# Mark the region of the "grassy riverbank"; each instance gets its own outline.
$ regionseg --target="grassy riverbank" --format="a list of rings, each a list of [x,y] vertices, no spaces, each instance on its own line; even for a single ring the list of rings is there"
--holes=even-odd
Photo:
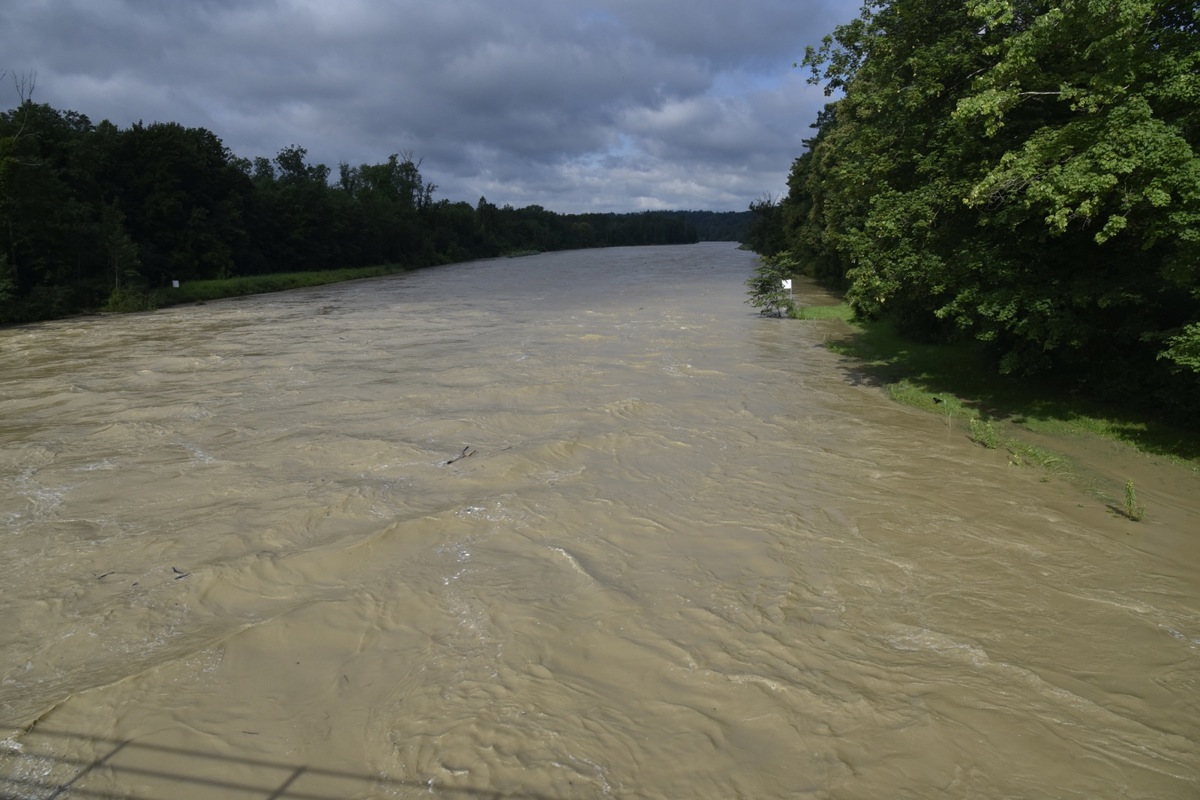
[[[178,288],[157,289],[150,292],[115,292],[103,310],[111,312],[136,312],[177,305],[201,303],[227,298],[269,293],[396,274],[420,268],[394,265],[376,266],[305,272],[280,273],[182,282]],[[542,250],[524,249],[504,253],[507,258],[539,254]]]
[[[893,399],[944,418],[948,427],[958,430],[985,448],[1006,451],[1014,466],[1035,466],[1076,483],[1115,510],[1125,510],[1123,460],[1140,456],[1166,461],[1200,476],[1200,436],[1195,432],[1181,429],[1137,412],[1102,406],[1077,396],[1065,395],[1050,385],[998,375],[975,344],[918,344],[899,335],[891,324],[853,321],[849,307],[844,304],[799,307],[794,316],[809,320],[843,319],[851,328],[845,335],[829,337],[827,347],[853,359],[852,370],[883,387]],[[1085,463],[1088,440],[1115,443],[1123,452],[1106,451],[1098,463]]]
[[[379,277],[407,271],[404,267],[383,265],[379,266],[308,272],[285,273],[185,282],[178,289],[178,295],[169,294],[168,298],[174,303],[184,303],[201,302],[223,298],[275,292],[368,278]]]
[[[378,277],[405,272],[407,268],[391,265],[308,272],[281,273],[183,282],[178,288],[160,289],[146,294],[140,293],[114,294],[105,311],[141,311],[174,305],[201,303],[226,298],[268,293],[368,278]]]

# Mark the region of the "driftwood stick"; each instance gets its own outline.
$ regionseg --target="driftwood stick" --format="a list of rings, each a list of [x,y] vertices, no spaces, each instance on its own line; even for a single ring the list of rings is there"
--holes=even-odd
[[[477,451],[471,449],[469,445],[463,447],[463,449],[461,453],[445,462],[445,465],[449,465],[475,454]]]

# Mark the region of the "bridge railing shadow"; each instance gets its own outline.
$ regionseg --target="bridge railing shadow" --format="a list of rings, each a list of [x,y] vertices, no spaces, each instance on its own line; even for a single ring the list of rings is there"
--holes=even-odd
[[[410,794],[458,800],[555,800],[543,794],[441,786],[434,782],[397,779],[266,759],[202,751],[133,740],[119,740],[38,728],[0,744],[0,800],[67,800],[71,798],[95,798],[99,800],[162,800],[181,796],[229,800],[343,800],[347,798],[402,797]],[[94,758],[80,758],[70,754],[82,750],[98,753]]]

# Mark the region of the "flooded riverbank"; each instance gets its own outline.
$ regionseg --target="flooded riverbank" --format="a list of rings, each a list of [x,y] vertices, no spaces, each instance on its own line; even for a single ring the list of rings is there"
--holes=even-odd
[[[743,301],[753,256],[723,244],[574,252],[451,266],[389,278],[128,317],[67,321],[0,331],[6,381],[0,404],[0,508],[6,560],[0,567],[0,718],[9,726],[0,764],[5,791],[17,797],[81,796],[298,797],[1194,797],[1200,777],[1200,547],[1180,522],[1196,514],[1194,481],[1165,485],[1153,502],[1179,511],[1137,525],[980,447],[939,420],[892,403],[821,345],[840,323],[759,319]]]

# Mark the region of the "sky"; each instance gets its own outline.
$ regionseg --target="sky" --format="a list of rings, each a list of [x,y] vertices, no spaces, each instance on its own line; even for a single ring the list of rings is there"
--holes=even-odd
[[[860,0],[0,0],[0,70],[9,74],[0,91],[0,110],[19,104],[13,77],[35,77],[33,100],[127,127],[137,122],[172,122],[209,129],[238,157],[275,156],[284,146],[303,146],[310,164],[377,164],[394,153],[419,159],[422,176],[437,186],[434,199],[543,207],[562,213],[688,209],[740,211],[759,198],[785,194],[787,173],[826,98],[795,63],[836,26],[856,17]]]

